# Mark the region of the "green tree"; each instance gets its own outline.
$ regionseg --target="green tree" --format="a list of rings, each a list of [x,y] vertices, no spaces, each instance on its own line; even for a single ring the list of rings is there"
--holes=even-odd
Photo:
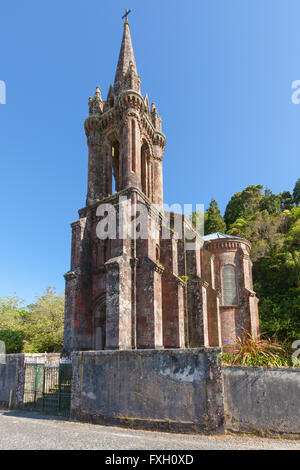
[[[21,353],[23,349],[23,338],[21,334],[19,332],[11,330],[0,330],[0,341],[3,341],[5,344],[6,354],[8,354]]]
[[[281,205],[282,200],[280,195],[271,194],[269,193],[270,194],[265,194],[260,201],[259,205],[259,209],[260,211],[267,210],[269,214],[274,214],[278,212],[279,212]]]
[[[29,313],[27,309],[23,307],[23,302],[15,296],[10,297],[0,298],[0,330],[10,330],[18,332],[24,336],[24,327],[28,319]]]
[[[298,206],[300,202],[300,178],[299,178],[296,183],[293,191],[293,195],[294,203]]]
[[[259,309],[262,333],[275,337],[281,341],[289,341],[290,343],[300,337],[300,288],[299,284],[300,266],[300,259],[299,252],[283,252],[271,257],[265,257],[258,260],[254,265],[254,276],[255,282],[254,286],[260,300]]]
[[[55,289],[51,288],[47,288],[44,295],[37,297],[36,302],[25,309],[21,300],[15,297],[0,298],[0,330],[8,330],[19,334],[23,340],[23,352],[60,352],[63,342],[64,318],[64,296],[56,294]]]
[[[280,210],[282,211],[286,210],[290,210],[293,208],[294,204],[294,200],[292,194],[289,192],[291,191],[283,191],[280,195],[281,201]]]
[[[231,199],[227,205],[224,216],[224,219],[228,229],[238,218],[246,219],[254,215],[259,209],[259,205],[262,198],[263,197],[262,192],[263,186],[261,185],[253,186],[255,185],[250,185],[244,190],[233,195]]]
[[[226,230],[226,225],[219,209],[217,201],[213,198],[210,203],[209,207],[206,212],[204,218],[204,233],[205,235],[213,233],[218,232],[224,233]]]
[[[28,331],[29,346],[26,349],[32,352],[57,352],[61,351],[63,344],[64,320],[64,295],[57,295],[55,289],[48,287],[44,295],[37,298],[35,304],[29,305],[28,308],[31,313],[30,318],[30,332]]]

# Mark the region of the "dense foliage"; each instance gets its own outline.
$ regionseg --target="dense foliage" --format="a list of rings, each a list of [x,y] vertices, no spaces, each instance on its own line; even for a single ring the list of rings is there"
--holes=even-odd
[[[5,352],[6,354],[21,353],[23,349],[23,338],[21,334],[19,332],[11,330],[0,330],[0,341],[4,342],[5,346]],[[4,351],[1,350],[1,353],[4,353]]]
[[[294,340],[300,339],[300,201],[300,179],[297,180],[293,193],[285,191],[279,194],[273,194],[268,188],[264,189],[262,185],[249,186],[244,190],[233,195],[226,208],[223,219],[218,208],[217,202],[213,199],[204,217],[204,225],[205,235],[217,231],[245,238],[251,242],[252,246],[251,256],[253,263],[253,270],[254,288],[260,301],[259,307],[261,331],[265,335],[280,341],[286,341],[290,343]],[[193,212],[192,221],[197,216]]]
[[[30,352],[57,352],[61,351],[63,340],[64,316],[64,296],[56,294],[55,289],[51,288],[47,288],[44,295],[36,298],[36,302],[25,308],[20,300],[16,297],[0,298],[0,339],[6,343],[6,353]]]

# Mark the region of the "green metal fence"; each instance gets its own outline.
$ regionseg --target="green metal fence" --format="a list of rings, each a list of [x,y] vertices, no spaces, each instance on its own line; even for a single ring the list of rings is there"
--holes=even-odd
[[[24,400],[23,398],[24,409],[32,410],[68,417],[70,410],[71,389],[72,365],[68,363],[56,365],[32,364],[28,363],[25,367]]]

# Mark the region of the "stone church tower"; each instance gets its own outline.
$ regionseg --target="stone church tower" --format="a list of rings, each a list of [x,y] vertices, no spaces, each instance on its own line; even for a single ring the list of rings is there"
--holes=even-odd
[[[141,96],[141,81],[138,74],[131,40],[129,24],[126,19],[114,84],[110,86],[107,99],[103,101],[99,86],[93,98],[89,98],[89,115],[85,122],[88,150],[88,186],[86,206],[79,211],[79,220],[72,224],[71,270],[66,274],[66,299],[64,353],[68,355],[74,350],[181,348],[205,346],[219,346],[234,341],[246,330],[257,336],[259,329],[256,297],[252,289],[252,277],[249,242],[240,238],[217,234],[202,238],[185,217],[163,211],[163,154],[166,142],[162,129],[162,122],[155,105],[149,106],[148,97]],[[116,238],[98,238],[97,225],[112,205],[119,223],[124,200],[132,207],[143,206],[147,213],[147,237],[122,236],[118,222],[116,226]],[[194,249],[190,249],[186,239],[192,232]],[[130,224],[130,216],[125,225]]]

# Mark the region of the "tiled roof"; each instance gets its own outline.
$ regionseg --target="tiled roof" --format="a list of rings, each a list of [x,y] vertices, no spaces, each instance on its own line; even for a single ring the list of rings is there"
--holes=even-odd
[[[210,234],[203,237],[204,242],[205,241],[209,241],[219,239],[229,238],[232,239],[237,239],[242,240],[242,238],[240,237],[235,236],[231,235],[224,234],[219,232],[215,232],[217,233]]]

